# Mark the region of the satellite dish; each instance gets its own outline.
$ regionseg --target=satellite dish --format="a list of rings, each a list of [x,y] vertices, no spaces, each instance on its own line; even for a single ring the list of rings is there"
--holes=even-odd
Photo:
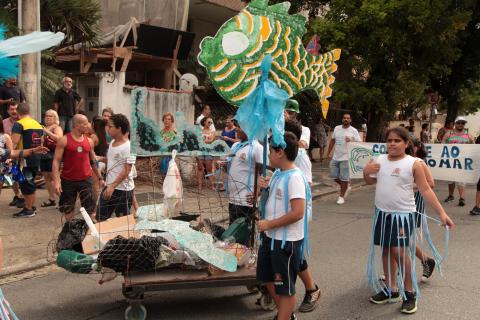
[[[186,73],[181,76],[179,82],[179,86],[180,90],[185,91],[194,91],[192,90],[196,87],[198,87],[199,83],[198,78],[194,75],[190,73]]]

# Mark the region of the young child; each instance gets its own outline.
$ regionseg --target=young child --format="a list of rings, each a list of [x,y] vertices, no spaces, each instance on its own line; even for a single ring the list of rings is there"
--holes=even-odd
[[[278,309],[278,313],[275,319],[284,320],[297,319],[293,312],[295,304],[295,284],[305,246],[308,254],[308,219],[311,212],[311,192],[305,175],[295,166],[294,162],[298,152],[298,139],[290,131],[284,134],[285,148],[269,144],[269,157],[270,165],[277,169],[271,178],[259,178],[259,186],[263,188],[269,187],[269,194],[266,205],[266,212],[262,213],[262,218],[258,223],[258,232],[264,232],[258,254],[257,267],[257,279],[266,284],[267,289],[274,300]]]
[[[418,293],[414,261],[416,240],[416,225],[414,221],[416,209],[414,190],[415,183],[423,198],[430,204],[437,213],[443,226],[452,228],[454,224],[442,207],[427,181],[423,167],[418,159],[406,154],[406,150],[409,145],[409,134],[404,128],[391,128],[387,133],[387,143],[388,155],[380,155],[375,161],[371,161],[364,167],[364,178],[367,184],[377,184],[375,196],[375,213],[372,234],[372,245],[370,249],[368,269],[367,269],[369,284],[378,293],[370,298],[371,303],[380,304],[397,302],[403,299],[401,312],[411,314],[417,312],[417,304],[416,293]],[[375,251],[373,245],[381,246],[383,270],[385,274],[385,283],[379,281],[379,271],[375,269],[378,264],[375,260]]]
[[[246,133],[240,128],[236,128],[236,139],[241,140],[232,145],[231,152],[233,155],[228,164],[228,177],[227,184],[229,199],[229,222],[230,224],[240,217],[245,217],[250,221],[254,214],[253,207],[248,201],[248,194],[252,193],[254,188],[254,184],[256,163],[262,163],[263,159],[263,146],[256,140],[249,142]]]
[[[305,296],[298,310],[301,312],[311,312],[317,307],[321,294],[321,292],[308,268],[307,260],[304,258],[300,265],[299,272],[299,276],[305,287]],[[300,142],[299,145],[299,151],[294,163],[305,175],[309,184],[312,185],[312,171],[310,159],[304,149],[300,148]],[[285,121],[285,131],[291,132],[300,140],[302,133],[302,125],[296,119],[289,119]]]
[[[114,211],[117,217],[128,215],[133,202],[134,183],[132,169],[135,163],[135,156],[130,154],[130,142],[128,138],[128,134],[130,130],[130,125],[128,119],[122,114],[115,114],[110,117],[107,124],[108,132],[112,139],[107,152],[107,168],[106,187],[101,194],[96,217],[97,221],[102,221],[107,220]]]
[[[423,270],[421,281],[425,282],[432,276],[435,266],[439,264],[440,258],[437,251],[433,248],[433,258],[427,256],[423,251],[419,243],[416,244],[415,255],[421,262]],[[429,234],[428,226],[428,222],[426,218],[425,204],[424,200],[417,187],[414,185],[416,210],[415,219],[416,228],[420,230],[420,234]],[[433,176],[425,161],[427,154],[424,144],[418,139],[414,139],[412,142],[412,150],[411,155],[420,160],[421,167],[423,168],[426,179],[429,185],[433,189],[435,185]]]

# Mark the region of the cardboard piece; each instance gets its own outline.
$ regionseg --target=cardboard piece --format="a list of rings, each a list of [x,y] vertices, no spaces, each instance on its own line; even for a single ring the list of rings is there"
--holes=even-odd
[[[134,230],[135,224],[136,222],[133,214],[121,217],[117,217],[101,222],[97,222],[95,225],[100,235],[100,239],[105,243],[119,235],[128,238],[140,238],[141,236],[140,232]],[[82,243],[83,250],[85,254],[92,254],[100,252],[100,246],[98,240],[96,241],[89,231],[88,231],[86,236]]]

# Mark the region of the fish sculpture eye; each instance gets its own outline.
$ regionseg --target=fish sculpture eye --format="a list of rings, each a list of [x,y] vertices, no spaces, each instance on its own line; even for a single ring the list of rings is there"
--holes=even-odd
[[[222,41],[222,48],[226,55],[232,56],[237,55],[245,51],[249,46],[249,41],[247,37],[242,33],[237,31],[233,31],[228,33],[223,36]]]

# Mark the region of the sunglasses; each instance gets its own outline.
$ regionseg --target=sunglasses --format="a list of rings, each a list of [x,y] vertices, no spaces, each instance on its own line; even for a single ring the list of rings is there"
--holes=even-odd
[[[460,121],[458,122],[456,122],[456,124],[463,125],[467,124],[465,123],[467,122]]]
[[[214,122],[208,121],[207,124],[212,124]]]

